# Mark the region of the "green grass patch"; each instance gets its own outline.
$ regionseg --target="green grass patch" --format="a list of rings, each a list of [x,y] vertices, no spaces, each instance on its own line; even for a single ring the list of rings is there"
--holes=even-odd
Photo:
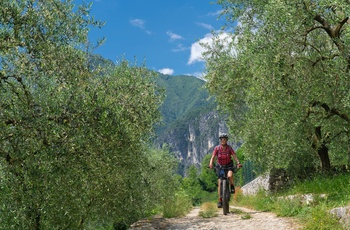
[[[259,191],[258,194],[254,195],[248,196],[239,195],[239,198],[237,195],[237,199],[232,203],[239,205],[245,206],[251,208],[262,211],[270,211],[273,209],[274,201],[274,197],[270,196],[267,196],[264,191]]]
[[[246,213],[240,217],[242,218],[240,219],[247,220],[252,218],[250,214]]]
[[[234,204],[240,206],[244,206],[261,211],[270,211],[275,213],[279,216],[286,217],[293,217],[299,219],[300,223],[307,229],[315,230],[332,229],[343,229],[336,218],[332,216],[329,212],[332,208],[346,206],[350,205],[350,174],[342,174],[329,176],[321,175],[315,177],[307,181],[301,181],[297,182],[289,189],[276,194],[272,194],[261,191],[256,195],[252,196],[246,196],[239,194],[235,199]],[[313,194],[313,199],[308,205],[303,201],[302,194]],[[295,194],[294,198],[287,197]],[[325,193],[325,197],[320,196]]]
[[[341,174],[339,175],[333,175],[329,176],[321,175],[315,177],[311,180],[296,183],[293,188],[288,191],[289,194],[305,194],[309,193],[316,194],[327,194],[327,200],[330,205],[344,205],[345,202],[348,206],[350,203],[350,174]]]
[[[338,221],[338,220],[331,215],[328,211],[330,209],[324,205],[319,205],[309,210],[311,211],[307,213],[306,214],[306,215],[302,217],[302,219],[305,224],[305,229],[312,230],[327,230],[331,229],[334,230],[339,230],[344,229]]]
[[[230,209],[230,212],[231,214],[235,214],[239,215],[244,213],[242,210],[234,208],[235,209]]]

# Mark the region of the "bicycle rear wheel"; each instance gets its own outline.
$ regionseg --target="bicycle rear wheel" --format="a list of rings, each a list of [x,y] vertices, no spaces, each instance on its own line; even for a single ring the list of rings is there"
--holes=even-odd
[[[228,184],[226,179],[223,179],[222,182],[222,200],[223,212],[224,216],[225,214],[226,216],[229,211],[229,201],[228,197],[229,199],[228,188]]]

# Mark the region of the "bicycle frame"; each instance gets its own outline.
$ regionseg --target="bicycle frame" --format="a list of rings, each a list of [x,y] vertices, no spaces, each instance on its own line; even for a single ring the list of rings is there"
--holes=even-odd
[[[231,195],[230,192],[229,188],[230,184],[227,176],[228,170],[228,168],[224,166],[218,165],[219,173],[219,178],[220,192],[220,196],[222,200],[223,212],[224,215],[228,215],[226,214],[229,213],[229,203]]]

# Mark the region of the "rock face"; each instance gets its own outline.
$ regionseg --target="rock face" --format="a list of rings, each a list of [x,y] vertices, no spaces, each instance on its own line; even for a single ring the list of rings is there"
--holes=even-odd
[[[156,141],[158,147],[162,146],[165,143],[169,145],[170,151],[174,153],[176,158],[180,160],[180,174],[184,175],[189,166],[194,165],[198,168],[200,168],[201,163],[205,155],[212,152],[215,146],[219,144],[218,137],[220,133],[227,132],[227,127],[223,121],[222,117],[220,117],[217,111],[210,111],[208,112],[198,111],[198,113],[191,114],[191,116],[181,119],[171,126],[158,137]]]
[[[180,168],[178,172],[183,176],[189,166],[194,165],[199,168],[204,156],[212,151],[214,146],[219,143],[218,138],[219,133],[223,132],[227,132],[227,128],[222,117],[216,109],[217,105],[213,97],[212,98],[204,87],[205,81],[199,79],[191,76],[177,76],[161,75],[158,79],[158,83],[165,91],[166,96],[160,109],[163,119],[163,123],[156,128],[156,138],[154,142],[156,147],[160,147],[165,144],[169,146],[170,150],[180,161]]]
[[[268,174],[264,174],[264,175],[258,177],[252,181],[245,185],[241,188],[244,195],[253,195],[257,194],[260,190],[268,191],[269,189],[269,181],[270,177]]]

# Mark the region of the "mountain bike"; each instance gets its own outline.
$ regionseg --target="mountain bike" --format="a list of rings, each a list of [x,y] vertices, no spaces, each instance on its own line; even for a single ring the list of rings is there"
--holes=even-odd
[[[229,213],[229,204],[231,196],[230,189],[231,189],[230,186],[229,179],[227,175],[229,168],[226,166],[224,166],[217,164],[217,166],[215,166],[219,169],[219,173],[220,193],[220,197],[222,200],[222,202],[223,214],[226,215]],[[235,173],[240,169],[235,166],[234,166],[232,171]]]

